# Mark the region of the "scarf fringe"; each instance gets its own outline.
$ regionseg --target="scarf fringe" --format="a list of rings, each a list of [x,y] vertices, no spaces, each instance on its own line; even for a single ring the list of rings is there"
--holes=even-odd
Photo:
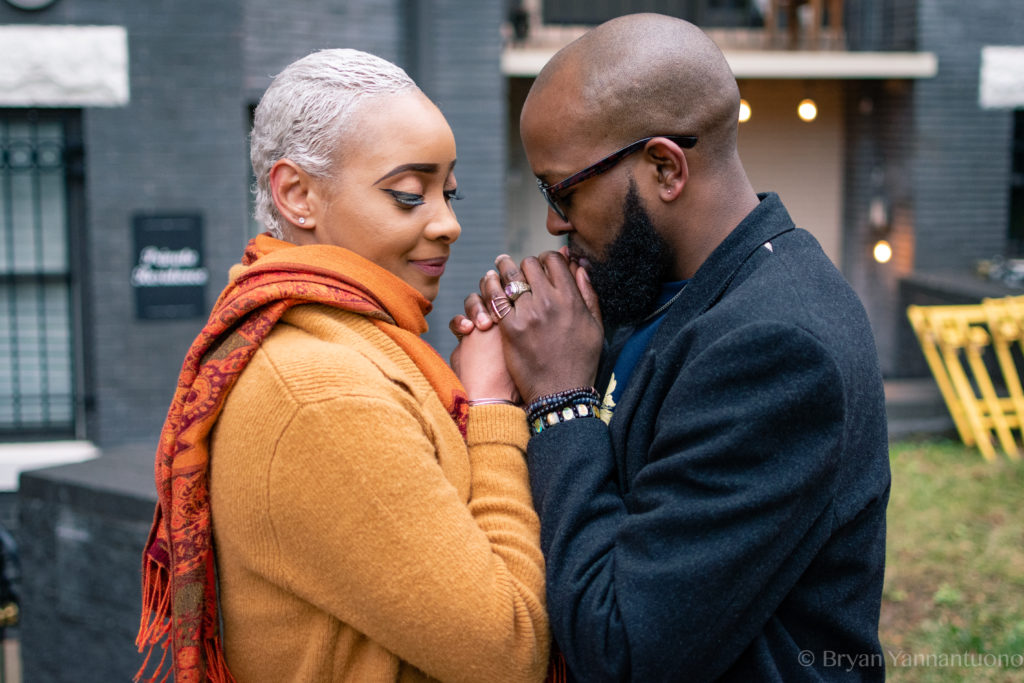
[[[568,683],[569,678],[568,673],[567,664],[563,654],[554,647],[545,681],[545,683]]]
[[[204,641],[204,649],[207,666],[207,680],[213,683],[236,683],[235,679],[229,671],[219,637],[215,636],[214,638]]]
[[[159,678],[167,659],[169,639],[167,637],[171,628],[171,621],[167,616],[170,612],[170,592],[165,570],[147,556],[143,561],[143,576],[142,617],[135,643],[140,653],[146,651],[145,659],[133,679],[136,683],[143,680],[147,683],[163,683],[171,673],[170,668]],[[143,678],[157,644],[163,649],[163,654],[159,663],[151,676]]]
[[[171,619],[165,616],[169,614],[170,592],[168,584],[164,578],[167,572],[154,561],[147,558],[145,562],[144,573],[143,620],[135,642],[140,652],[146,651],[146,656],[140,668],[133,678],[136,683],[166,683],[172,674],[173,667],[165,669],[170,648],[170,640],[167,636],[171,628]],[[215,636],[204,640],[203,647],[206,672],[205,680],[211,683],[237,683],[228,668],[219,637]],[[146,676],[146,670],[158,645],[163,651],[161,658],[150,676]],[[149,580],[155,576],[155,580]]]

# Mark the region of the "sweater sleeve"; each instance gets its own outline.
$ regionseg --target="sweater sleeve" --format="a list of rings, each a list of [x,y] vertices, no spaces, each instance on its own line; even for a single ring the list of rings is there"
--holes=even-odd
[[[300,407],[280,437],[267,485],[269,515],[282,562],[281,581],[291,590],[433,677],[448,681],[540,681],[547,665],[549,637],[544,602],[544,569],[539,547],[539,525],[532,507],[524,456],[527,432],[522,410],[509,406],[482,406],[471,409],[468,433],[471,467],[471,495],[468,506],[444,476],[434,447],[414,403],[376,396],[338,397]]]

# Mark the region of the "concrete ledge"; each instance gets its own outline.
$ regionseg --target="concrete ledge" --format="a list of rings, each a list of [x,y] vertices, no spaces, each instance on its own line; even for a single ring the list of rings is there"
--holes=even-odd
[[[154,480],[154,461],[155,447],[136,445],[104,450],[93,459],[76,463],[22,471],[18,495],[83,507],[100,513],[134,517],[142,514],[151,517],[157,499]]]
[[[937,435],[957,437],[955,426],[939,390],[931,376],[923,378],[888,379],[885,383],[886,408],[889,440],[892,441],[919,435]]]
[[[12,491],[17,488],[19,475],[25,471],[39,468],[87,461],[98,457],[99,451],[90,441],[58,441],[54,442],[0,443],[0,491]]]
[[[22,472],[17,501],[19,520],[17,528],[22,574],[22,588],[20,636],[24,680],[69,683],[81,681],[130,681],[143,659],[134,646],[141,606],[141,557],[151,524],[156,496],[153,480],[153,444],[144,444],[105,450],[97,458],[84,462]]]

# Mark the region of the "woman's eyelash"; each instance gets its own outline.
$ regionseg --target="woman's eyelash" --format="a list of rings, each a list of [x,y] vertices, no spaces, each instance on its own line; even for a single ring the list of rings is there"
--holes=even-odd
[[[425,204],[424,196],[420,194],[406,192],[390,189],[384,189],[384,191],[391,195],[397,202],[404,206],[411,207],[419,206]],[[446,201],[461,200],[464,196],[459,193],[457,189],[443,191]]]
[[[384,191],[390,194],[398,202],[403,205],[411,207],[422,205],[425,203],[423,195],[395,190],[389,189],[384,189]]]

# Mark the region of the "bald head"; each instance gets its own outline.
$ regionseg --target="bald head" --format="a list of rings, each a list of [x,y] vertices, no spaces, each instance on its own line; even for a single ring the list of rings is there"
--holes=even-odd
[[[561,110],[573,123],[575,130],[589,135],[594,142],[625,143],[654,134],[690,134],[699,136],[700,155],[711,158],[731,157],[735,152],[739,94],[736,81],[721,51],[701,30],[689,22],[657,14],[636,14],[619,17],[600,25],[558,52],[539,74],[524,107],[524,128],[529,125],[530,108],[546,101],[543,111]]]

